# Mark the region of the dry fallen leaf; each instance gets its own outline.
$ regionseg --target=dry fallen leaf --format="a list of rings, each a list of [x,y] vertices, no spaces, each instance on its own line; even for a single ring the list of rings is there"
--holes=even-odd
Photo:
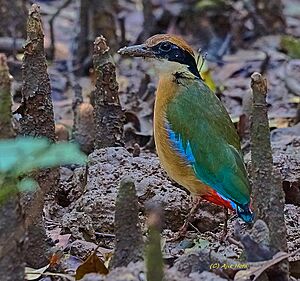
[[[28,267],[25,267],[25,280],[36,280],[40,278],[42,276],[56,276],[63,277],[68,280],[71,281],[75,281],[74,277],[70,276],[72,275],[61,273],[57,273],[47,272],[46,270],[49,268],[50,264],[49,264],[44,267],[37,269],[32,268]]]
[[[298,249],[298,250],[294,252],[289,254],[284,252],[279,252],[273,256],[274,257],[270,260],[265,261],[261,262],[257,262],[249,263],[250,267],[250,268],[246,270],[242,270],[237,272],[234,278],[234,281],[250,281],[248,280],[254,281],[267,269],[283,260],[288,258],[294,255],[298,252],[300,251],[300,249]]]
[[[25,267],[25,279],[28,280],[35,280],[41,277],[44,272],[49,268],[50,264],[47,265],[41,268],[37,269],[32,268],[28,267]]]
[[[45,276],[49,276],[62,277],[67,280],[71,281],[75,281],[74,277],[70,276],[72,275],[67,274],[59,273],[46,272],[41,275]]]
[[[86,261],[79,266],[76,271],[75,280],[79,280],[83,278],[84,276],[85,275],[89,273],[95,273],[104,274],[104,275],[108,274],[108,270],[104,264],[104,262],[96,255],[97,249],[97,247],[92,254],[86,259]]]
[[[289,262],[290,266],[290,272],[291,276],[292,276],[296,278],[300,278],[300,260],[294,260],[296,261],[291,261]]]
[[[56,242],[56,246],[61,250],[64,250],[66,247],[69,241],[69,239],[71,236],[71,234],[60,234],[62,228],[58,227],[54,229],[49,231],[49,236],[50,236],[52,240]]]
[[[293,96],[295,97],[291,97],[289,100],[289,103],[299,104],[300,102],[300,97],[297,96]]]

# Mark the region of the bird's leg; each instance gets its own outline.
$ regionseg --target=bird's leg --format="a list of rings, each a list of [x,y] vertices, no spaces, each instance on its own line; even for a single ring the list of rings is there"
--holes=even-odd
[[[229,215],[228,210],[225,206],[224,209],[225,218],[222,234],[220,240],[221,241],[225,241],[226,237],[228,233],[228,223]]]
[[[202,200],[200,197],[196,197],[193,201],[193,205],[184,222],[184,223],[179,230],[175,235],[175,237],[171,240],[174,241],[179,240],[179,239],[184,237],[186,234],[189,224],[194,221],[195,217],[194,217],[199,207]]]

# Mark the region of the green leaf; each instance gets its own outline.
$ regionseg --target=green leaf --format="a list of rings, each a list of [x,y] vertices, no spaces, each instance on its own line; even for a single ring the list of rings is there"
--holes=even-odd
[[[6,140],[0,140],[0,204],[6,200],[9,197],[19,192],[33,191],[37,188],[37,184],[32,178],[24,178],[19,182],[18,177],[37,169],[50,168],[57,166],[69,164],[84,164],[87,158],[85,154],[81,152],[76,144],[66,143],[60,143],[56,144],[50,142],[44,138],[21,137],[16,139]]]
[[[227,1],[223,0],[201,0],[196,3],[196,9],[203,10],[218,9],[222,8],[227,5],[228,5]]]
[[[9,197],[13,196],[19,192],[24,192],[33,191],[38,187],[38,183],[34,180],[30,178],[24,178],[20,181],[18,182],[16,178],[6,178],[5,181],[3,179],[0,174],[0,204],[8,199]]]
[[[212,77],[210,68],[208,66],[202,54],[199,53],[197,59],[196,57],[197,63],[197,67],[198,71],[205,82],[210,89],[215,93],[216,91],[216,85]]]
[[[18,190],[21,192],[28,192],[36,190],[38,186],[38,184],[34,179],[30,178],[23,178],[18,184]]]
[[[18,190],[16,186],[16,179],[4,179],[0,174],[0,204],[6,200],[11,196],[17,194]]]
[[[62,165],[71,164],[84,164],[86,160],[86,155],[80,151],[78,146],[76,144],[68,143],[59,143],[55,144],[51,143],[46,139],[26,137],[22,137],[14,140],[10,140],[0,141],[0,173],[9,173],[16,176],[30,172],[36,169],[49,168]]]
[[[189,252],[190,251],[198,250],[202,250],[209,249],[210,243],[208,240],[202,239],[201,238],[193,242],[195,243],[193,247],[186,250]]]
[[[30,156],[30,161],[26,161],[23,165],[18,166],[16,170],[18,175],[30,171],[35,170],[33,169],[49,168],[61,165],[72,164],[84,164],[86,160],[86,156],[80,151],[77,145],[69,143],[59,143],[50,145],[44,150]]]
[[[217,88],[216,89],[216,85],[212,77],[210,69],[208,69],[204,71],[201,71],[201,76],[207,85],[212,91],[213,92],[215,93]]]
[[[0,163],[0,172],[4,173],[8,172],[18,165],[21,165],[23,161],[28,161],[27,158],[41,150],[45,149],[49,146],[49,142],[45,139],[36,139],[29,137],[25,138],[19,138],[8,140],[0,140],[0,156],[1,154]]]
[[[298,59],[300,58],[300,39],[290,36],[282,36],[281,39],[281,43],[280,41],[281,46],[287,53],[291,58]]]

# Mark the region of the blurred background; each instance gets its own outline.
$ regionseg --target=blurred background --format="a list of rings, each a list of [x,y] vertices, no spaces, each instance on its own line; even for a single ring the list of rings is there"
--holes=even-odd
[[[268,83],[268,108],[274,166],[280,170],[286,203],[285,215],[289,253],[299,248],[300,242],[299,226],[300,186],[300,107],[300,0],[294,0],[148,0],[0,0],[0,53],[5,53],[8,58],[9,71],[12,76],[13,115],[15,127],[19,126],[18,120],[22,114],[22,87],[28,80],[22,78],[23,47],[26,43],[26,20],[31,3],[39,3],[45,36],[45,50],[51,84],[51,93],[54,106],[57,141],[69,140],[79,143],[81,150],[90,155],[88,167],[69,166],[60,168],[60,181],[55,199],[51,197],[45,204],[43,216],[48,234],[54,242],[60,240],[61,248],[68,250],[69,244],[74,242],[72,255],[82,259],[91,248],[101,244],[103,253],[109,253],[103,260],[108,261],[114,248],[113,242],[115,201],[120,178],[131,173],[137,182],[137,194],[141,208],[149,201],[156,200],[163,203],[166,223],[165,237],[171,236],[183,223],[192,204],[186,192],[178,184],[171,180],[160,166],[155,150],[152,123],[157,77],[151,65],[141,58],[133,59],[119,56],[117,50],[122,47],[140,43],[156,33],[172,33],[183,37],[194,49],[201,75],[211,89],[225,105],[239,133],[246,165],[250,160],[250,145],[249,122],[251,107],[250,75],[256,70],[266,76]],[[107,137],[100,130],[96,131],[94,121],[94,95],[107,89],[95,91],[96,74],[93,68],[94,40],[99,35],[105,36],[116,70],[119,98],[125,114],[124,135],[125,147],[108,147],[94,151],[95,135],[100,139]],[[233,243],[222,244],[216,237],[224,220],[224,210],[203,202],[194,225],[194,238],[201,233],[197,243],[184,242],[177,245],[165,243],[164,250],[171,264],[186,248],[195,247],[199,249],[212,248],[230,258],[238,258],[242,249]],[[49,177],[44,176],[43,180],[48,187]],[[111,71],[109,78],[114,82],[114,71]],[[101,86],[112,85],[103,79]],[[299,267],[299,253],[294,268]],[[40,246],[34,244],[33,253]],[[233,233],[233,220],[229,229]],[[146,219],[142,209],[142,220]]]
[[[74,88],[78,83],[82,87],[84,100],[89,102],[95,79],[92,67],[93,44],[95,37],[101,35],[105,36],[116,65],[117,70],[121,103],[126,112],[126,121],[125,130],[127,147],[131,147],[135,143],[153,148],[152,133],[152,114],[156,81],[156,77],[151,67],[141,59],[136,60],[120,58],[116,51],[121,47],[132,44],[140,43],[152,35],[159,33],[171,33],[181,35],[192,45],[196,53],[200,50],[200,56],[207,55],[201,70],[202,76],[213,90],[224,103],[238,127],[241,137],[246,134],[245,116],[249,110],[249,77],[255,70],[267,75],[269,86],[269,115],[272,129],[290,126],[298,122],[297,109],[299,104],[300,84],[299,40],[300,34],[300,2],[296,0],[239,0],[235,1],[225,0],[142,0],[42,0],[38,1],[16,0],[0,0],[0,52],[6,53],[9,58],[10,72],[14,78],[13,89],[15,110],[20,102],[22,46],[26,40],[25,26],[28,6],[32,3],[38,3],[41,7],[45,36],[46,53],[49,64],[48,70],[50,75],[56,122],[70,130],[73,120],[72,102],[74,98]]]

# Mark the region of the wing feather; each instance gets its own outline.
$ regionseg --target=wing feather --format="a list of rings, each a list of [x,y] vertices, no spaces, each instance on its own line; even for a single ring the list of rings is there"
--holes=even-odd
[[[166,126],[172,144],[193,168],[196,175],[202,182],[210,186],[216,191],[226,198],[240,205],[248,204],[250,200],[250,186],[240,150],[239,138],[230,118],[225,108],[219,100],[202,81],[196,79],[193,81],[181,81],[181,86],[178,96],[169,104],[167,109]]]

